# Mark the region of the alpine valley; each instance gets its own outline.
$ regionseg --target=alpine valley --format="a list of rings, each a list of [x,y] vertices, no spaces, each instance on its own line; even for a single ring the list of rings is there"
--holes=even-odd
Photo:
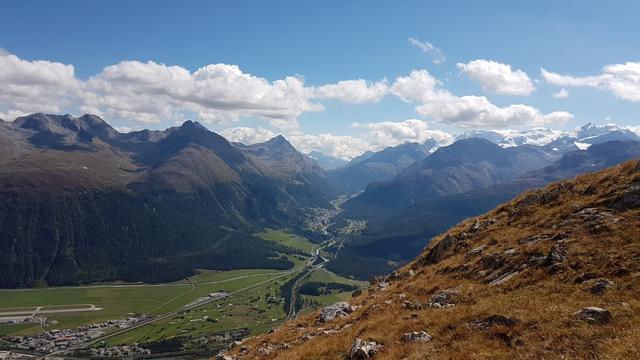
[[[0,122],[0,283],[3,348],[26,356],[119,357],[179,356],[183,358],[205,358],[248,336],[258,335],[243,346],[233,346],[218,358],[343,358],[363,351],[384,358],[418,358],[422,348],[441,358],[443,347],[467,338],[488,354],[498,354],[505,345],[547,356],[540,333],[551,327],[559,327],[551,342],[566,334],[566,312],[591,304],[581,287],[617,284],[615,292],[630,306],[604,301],[620,318],[623,336],[633,336],[635,300],[630,298],[638,268],[621,257],[618,268],[604,271],[595,265],[596,234],[606,234],[616,253],[601,254],[602,261],[617,262],[624,246],[633,254],[635,220],[637,164],[629,161],[640,157],[640,137],[628,128],[588,124],[576,130],[468,131],[445,142],[406,143],[362,154],[346,162],[318,152],[303,154],[280,134],[265,142],[246,144],[230,141],[192,120],[165,130],[146,130],[121,133],[96,115],[71,116],[38,113]],[[549,322],[539,310],[526,312],[516,305],[532,291],[552,292],[558,296],[578,292],[575,302],[553,311],[561,323]],[[609,339],[595,328],[587,327],[569,339],[575,345],[564,355],[581,357],[607,353],[614,357],[630,349],[593,345],[593,336]],[[506,302],[508,288],[518,302],[489,312],[490,297]],[[389,315],[397,320],[387,335],[371,322],[388,320]],[[454,351],[459,358],[466,358],[467,345]],[[259,335],[281,325],[281,329],[263,338]],[[605,315],[588,313],[597,323]],[[449,314],[433,321],[436,311]],[[577,193],[584,193],[584,200],[573,200]],[[556,222],[571,221],[571,229]]]

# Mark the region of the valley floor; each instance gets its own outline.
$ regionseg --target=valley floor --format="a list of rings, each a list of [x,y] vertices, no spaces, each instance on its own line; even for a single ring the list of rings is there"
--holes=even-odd
[[[177,282],[161,284],[99,284],[84,286],[5,290],[0,290],[0,349],[47,356],[73,353],[81,357],[100,355],[115,356],[127,353],[134,356],[144,356],[148,351],[197,356],[214,353],[232,341],[253,334],[263,333],[291,318],[330,303],[350,298],[353,290],[364,287],[368,284],[337,276],[324,268],[330,254],[324,248],[334,244],[334,239],[316,245],[300,235],[285,230],[268,230],[257,235],[268,241],[276,241],[283,245],[305,251],[308,255],[287,255],[296,265],[289,270],[250,269],[219,272],[203,270],[197,275]],[[308,283],[322,287],[317,294],[299,294],[299,288]],[[324,288],[325,284],[337,284],[334,290]]]

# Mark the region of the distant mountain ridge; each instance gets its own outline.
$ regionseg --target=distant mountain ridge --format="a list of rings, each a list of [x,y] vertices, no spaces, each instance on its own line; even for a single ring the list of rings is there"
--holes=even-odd
[[[380,218],[392,215],[410,205],[429,198],[452,194],[458,194],[512,180],[530,171],[544,167],[557,159],[561,155],[542,147],[527,145],[516,147],[503,148],[487,140],[478,138],[460,140],[449,146],[440,148],[430,155],[408,167],[393,179],[388,181],[369,184],[364,192],[346,203],[345,208],[351,217],[360,218]]]
[[[389,147],[377,152],[367,152],[352,160],[344,166],[328,172],[329,176],[337,183],[341,185],[348,193],[355,193],[361,191],[369,184],[373,182],[384,181],[390,180],[416,162],[423,159],[429,155],[429,149],[422,144],[414,143],[406,143],[392,147]]]
[[[563,157],[542,169],[531,171],[509,182],[474,190],[460,194],[451,194],[420,201],[406,208],[399,213],[388,218],[370,222],[360,236],[353,237],[345,246],[345,251],[359,257],[387,258],[399,261],[414,257],[426,245],[426,241],[466,218],[473,217],[491,209],[501,203],[513,199],[523,192],[528,190],[542,187],[552,182],[567,179],[590,172],[597,171],[631,160],[640,158],[640,141],[611,141],[591,146],[585,150],[577,150],[567,153]],[[330,265],[334,271],[342,272],[340,268]],[[345,275],[358,275],[353,273],[341,272]]]
[[[588,123],[579,128],[571,130],[556,130],[540,128],[535,128],[527,130],[469,130],[457,136],[456,140],[472,138],[482,138],[490,141],[502,147],[511,147],[529,144],[530,145],[546,146],[557,151],[564,152],[576,150],[585,149],[590,145],[614,140],[629,141],[640,141],[640,136],[635,132],[627,128],[612,124],[598,126],[592,123]]]

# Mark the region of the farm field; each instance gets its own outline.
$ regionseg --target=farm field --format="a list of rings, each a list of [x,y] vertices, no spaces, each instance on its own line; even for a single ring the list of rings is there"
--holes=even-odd
[[[313,251],[313,250],[316,245],[312,243],[307,239],[303,237],[290,232],[286,230],[277,230],[267,229],[266,231],[255,234],[265,240],[278,242],[282,245],[301,250],[305,251],[309,253]]]
[[[156,341],[177,336],[197,337],[217,332],[248,327],[253,334],[264,332],[283,321],[286,316],[282,306],[283,301],[279,293],[279,287],[290,279],[294,274],[271,281],[253,281],[258,285],[225,299],[221,299],[181,313],[173,317],[165,319],[111,338],[107,339],[107,343],[114,345],[136,342],[141,343]],[[244,287],[235,283],[223,290],[233,292]]]
[[[204,271],[188,280],[173,283],[153,285],[138,284],[134,285],[107,285],[10,290],[0,290],[0,312],[19,310],[33,311],[38,306],[44,310],[55,305],[55,309],[74,308],[80,305],[94,305],[102,310],[87,312],[75,312],[48,314],[47,318],[53,323],[45,327],[46,330],[57,328],[70,328],[92,323],[96,323],[108,320],[125,318],[134,313],[156,315],[170,312],[212,292],[222,291],[233,291],[268,279],[284,272],[266,269],[251,269],[220,272]],[[23,335],[41,332],[40,324],[17,324],[15,325],[0,325],[0,335]]]

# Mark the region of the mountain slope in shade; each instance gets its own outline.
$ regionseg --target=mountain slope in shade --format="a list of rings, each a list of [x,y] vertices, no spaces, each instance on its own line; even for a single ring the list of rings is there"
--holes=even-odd
[[[397,261],[403,261],[415,257],[427,243],[428,239],[441,233],[461,220],[486,212],[501,203],[514,198],[526,190],[541,187],[551,182],[571,178],[584,173],[596,171],[634,159],[640,158],[640,142],[627,142],[614,141],[595,145],[586,150],[579,150],[567,153],[561,159],[542,169],[528,173],[512,182],[497,185],[461,194],[448,195],[419,202],[405,209],[398,214],[386,219],[370,222],[360,235],[354,237],[345,244],[345,250],[359,256],[391,259]],[[338,268],[334,270],[344,275],[359,276],[355,273],[345,273]]]
[[[168,281],[189,276],[195,268],[224,269],[246,267],[287,268],[293,264],[278,254],[292,251],[248,235],[258,226],[291,227],[301,226],[305,206],[326,206],[330,197],[324,192],[331,187],[318,166],[290,147],[283,157],[274,146],[258,157],[233,145],[224,138],[191,121],[163,131],[141,131],[122,135],[97,116],[89,115],[81,116],[33,114],[0,125],[0,146],[13,150],[0,154],[0,246],[5,250],[0,256],[0,287],[16,287],[40,284],[61,285],[107,280]],[[302,166],[294,166],[299,159]]]
[[[428,150],[424,145],[416,143],[405,143],[376,152],[366,153],[354,159],[346,165],[340,168],[334,170],[329,173],[330,177],[337,183],[341,185],[350,193],[356,193],[365,189],[367,185],[373,182],[386,181],[390,180],[416,162],[423,159],[430,154]]]
[[[373,359],[487,359],[524,358],[528,359],[591,358],[632,359],[640,352],[640,302],[637,295],[640,281],[640,162],[633,161],[610,169],[550,185],[541,190],[528,192],[484,215],[461,223],[435,239],[415,261],[399,271],[371,285],[368,292],[353,299],[345,312],[323,322],[315,312],[285,324],[271,333],[250,339],[231,349],[229,354],[237,359],[360,359],[353,347],[364,343],[375,349],[369,353]]]
[[[503,148],[484,139],[473,138],[458,141],[450,146],[439,148],[431,155],[412,165],[390,181],[370,184],[363,193],[345,204],[349,217],[373,219],[391,216],[414,203],[431,198],[452,194],[457,194],[509,181],[530,171],[542,168],[557,159],[558,155],[541,147],[528,145],[510,148]]]
[[[287,193],[291,194],[303,205],[309,206],[331,200],[337,196],[339,192],[337,187],[333,185],[317,162],[308,156],[297,151],[283,136],[279,135],[265,142],[251,145],[237,145],[253,159],[262,172],[271,178],[278,179],[284,186]]]

